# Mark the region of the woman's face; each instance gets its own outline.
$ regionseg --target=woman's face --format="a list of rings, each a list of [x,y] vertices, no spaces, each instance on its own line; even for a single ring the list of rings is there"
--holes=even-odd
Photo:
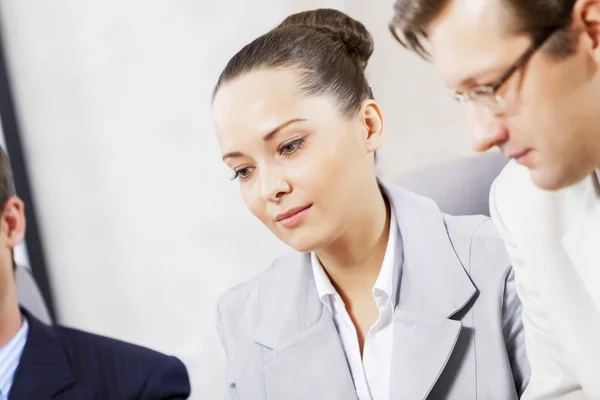
[[[219,89],[213,104],[214,121],[224,161],[238,180],[243,199],[250,211],[282,241],[299,251],[313,251],[329,245],[342,235],[357,215],[364,215],[368,190],[372,189],[375,176],[373,154],[382,142],[382,122],[378,107],[373,101],[367,100],[355,117],[347,118],[341,114],[333,98],[326,96],[310,97],[300,93],[298,85],[299,72],[295,70],[257,70],[227,83]]]

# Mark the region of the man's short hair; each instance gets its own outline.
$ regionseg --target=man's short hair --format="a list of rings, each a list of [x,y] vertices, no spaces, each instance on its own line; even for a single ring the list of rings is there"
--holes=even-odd
[[[0,206],[3,210],[7,202],[14,194],[13,182],[12,173],[8,157],[5,151],[0,146]]]
[[[12,172],[7,154],[0,145],[0,210],[0,214],[2,213],[6,204],[10,197],[14,196],[14,188],[13,183]],[[12,256],[13,270],[16,269],[16,264],[14,260],[14,249]]]
[[[574,42],[571,37],[569,28],[574,4],[576,0],[492,0],[500,2],[500,6],[505,8],[509,30],[517,34],[525,34],[531,36],[533,40],[552,29],[564,28],[557,31],[547,46],[549,53],[558,58],[566,57],[574,52]],[[395,38],[406,48],[415,52],[426,60],[430,55],[425,45],[427,38],[427,30],[432,21],[439,15],[451,0],[396,0],[394,17],[390,24],[390,29]]]

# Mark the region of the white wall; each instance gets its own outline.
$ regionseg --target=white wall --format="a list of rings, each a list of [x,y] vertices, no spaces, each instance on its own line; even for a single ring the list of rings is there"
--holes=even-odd
[[[322,6],[341,8],[365,22],[376,38],[376,52],[369,69],[374,90],[386,113],[388,141],[380,156],[384,175],[392,175],[423,164],[468,153],[458,108],[447,99],[430,67],[394,44],[386,30],[392,3],[336,0],[223,0],[219,1],[185,0],[64,0],[60,1],[4,0],[0,5],[6,45],[36,198],[61,322],[149,346],[180,356],[189,366],[196,400],[220,398],[223,358],[213,323],[216,297],[227,288],[264,268],[270,259],[286,250],[244,209],[236,186],[221,162],[210,119],[210,93],[218,75],[228,58],[242,45],[278,22],[289,12]]]
[[[384,175],[391,176],[429,164],[457,157],[471,154],[465,130],[464,112],[460,105],[454,102],[444,88],[432,65],[422,60],[412,53],[402,48],[390,34],[388,24],[392,17],[394,0],[371,1],[351,0],[347,10],[348,14],[364,23],[374,38],[375,50],[367,69],[376,99],[381,104],[385,118],[385,131],[388,139],[381,151],[381,169]]]

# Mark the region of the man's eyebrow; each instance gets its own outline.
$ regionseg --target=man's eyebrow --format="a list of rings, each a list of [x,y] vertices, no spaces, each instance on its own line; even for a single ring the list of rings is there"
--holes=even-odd
[[[457,79],[458,83],[451,86],[458,90],[475,84],[479,85],[484,84],[488,84],[488,82],[484,82],[478,83],[477,82],[480,77],[485,76],[491,75],[496,72],[502,71],[502,67],[492,66],[490,67],[486,67],[476,71]]]

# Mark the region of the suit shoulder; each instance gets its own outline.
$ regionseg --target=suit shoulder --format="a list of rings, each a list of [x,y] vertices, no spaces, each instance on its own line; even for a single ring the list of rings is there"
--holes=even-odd
[[[504,279],[510,271],[511,263],[504,243],[491,218],[483,216],[462,216],[458,217],[446,217],[448,232],[456,252],[466,270],[475,282],[494,277]]]
[[[486,251],[491,252],[492,248],[495,252],[499,251],[503,253],[505,250],[505,245],[492,219],[486,216],[476,215],[474,216],[446,216],[445,219],[449,237],[455,246],[462,244],[463,248],[466,244],[470,257],[474,251]]]
[[[494,225],[491,218],[483,215],[477,215],[455,216],[445,215],[444,218],[450,238],[459,237],[464,240],[471,240],[475,238],[489,239],[491,241],[498,240],[501,244],[501,238]]]
[[[79,330],[68,327],[60,326],[56,326],[55,329],[57,336],[66,348],[69,354],[73,358],[84,358],[92,354],[97,362],[102,361],[106,363],[116,363],[131,362],[151,368],[152,365],[169,364],[180,366],[185,370],[182,362],[175,357],[164,354],[149,348],[116,339]]]
[[[470,215],[458,216],[443,214],[443,217],[447,228],[450,234],[455,234],[466,235],[473,234],[489,217],[481,215]]]
[[[173,356],[169,356],[154,350],[141,346],[119,340],[66,327],[56,326],[54,330],[57,338],[62,344],[68,357],[78,387],[85,387],[92,391],[100,398],[116,398],[115,390],[137,396],[142,396],[137,398],[188,398],[190,391],[190,384],[188,372],[182,361]]]
[[[255,307],[258,301],[259,289],[261,285],[267,284],[271,281],[276,280],[278,276],[284,276],[286,273],[286,269],[290,267],[290,263],[297,260],[300,255],[296,252],[275,258],[269,266],[254,277],[231,288],[224,293],[218,300],[218,312],[220,316],[224,315],[233,314],[239,315],[250,308]]]

